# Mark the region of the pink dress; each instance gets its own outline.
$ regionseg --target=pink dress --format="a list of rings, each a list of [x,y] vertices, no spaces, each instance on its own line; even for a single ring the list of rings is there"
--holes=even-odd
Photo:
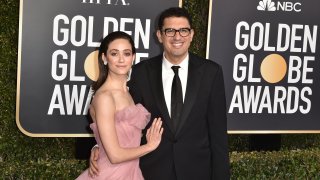
[[[142,131],[146,126],[150,119],[150,113],[140,104],[129,106],[115,113],[115,125],[119,143],[121,147],[127,148],[136,147],[140,146],[140,143]],[[98,165],[99,167],[99,175],[93,179],[100,180],[144,180],[143,176],[139,167],[139,159],[128,161],[122,163],[116,164],[111,164],[101,143],[99,132],[95,123],[91,123],[90,127],[93,131],[96,140],[100,148],[99,153]],[[88,174],[88,168],[76,180],[83,180],[92,179],[89,175]]]

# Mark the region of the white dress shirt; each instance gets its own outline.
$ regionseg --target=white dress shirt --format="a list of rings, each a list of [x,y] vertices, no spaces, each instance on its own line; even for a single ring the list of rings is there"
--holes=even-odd
[[[185,98],[186,87],[187,83],[188,69],[189,59],[189,55],[187,55],[185,59],[179,64],[174,65],[167,60],[163,54],[162,69],[162,77],[163,89],[165,100],[169,113],[170,117],[171,115],[171,93],[172,83],[174,76],[174,71],[170,68],[173,66],[180,66],[179,71],[179,77],[181,81],[182,90],[183,96],[183,102]]]

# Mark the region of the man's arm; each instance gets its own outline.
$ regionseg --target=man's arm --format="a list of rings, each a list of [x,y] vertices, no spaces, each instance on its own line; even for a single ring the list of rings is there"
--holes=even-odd
[[[213,167],[212,174],[212,178],[216,180],[225,179],[230,179],[229,156],[228,148],[227,129],[226,103],[224,85],[223,74],[221,66],[218,66],[218,69],[214,78],[213,86],[211,91],[209,107],[207,108],[210,110],[208,116],[209,128],[209,132],[211,143],[212,163]]]
[[[141,95],[140,94],[141,91],[139,89],[137,83],[138,83],[137,80],[138,77],[137,72],[135,66],[133,66],[130,78],[130,80],[127,85],[128,85],[129,89],[129,91],[133,99],[136,104],[139,103],[141,103],[142,99]]]

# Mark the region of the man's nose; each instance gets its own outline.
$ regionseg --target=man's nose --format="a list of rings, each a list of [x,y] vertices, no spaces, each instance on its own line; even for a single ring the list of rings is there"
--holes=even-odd
[[[181,36],[179,31],[176,31],[176,32],[173,38],[176,39],[181,39],[183,37]]]

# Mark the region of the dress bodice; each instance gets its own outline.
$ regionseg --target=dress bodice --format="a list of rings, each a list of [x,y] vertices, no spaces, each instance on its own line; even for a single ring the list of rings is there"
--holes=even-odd
[[[141,135],[141,130],[145,128],[150,119],[150,113],[140,104],[135,104],[137,105],[132,105],[128,106],[123,109],[116,111],[115,116],[115,125],[119,143],[121,147],[136,147],[140,145]],[[90,127],[93,131],[95,136],[95,138],[99,146],[102,147],[102,146],[99,133],[97,128],[96,123],[92,123],[91,122]]]
[[[136,147],[140,146],[142,131],[146,126],[150,119],[150,114],[141,104],[137,104],[128,106],[122,110],[116,111],[115,116],[115,126],[119,144],[123,148],[129,148]],[[139,167],[139,159],[132,160],[120,163],[114,164],[111,163],[104,149],[100,139],[100,135],[96,123],[91,123],[90,127],[93,131],[96,140],[99,146],[99,157],[97,162],[99,169],[99,175],[92,179],[101,180],[106,180],[104,179],[113,180],[144,180],[143,176]],[[76,180],[87,180],[92,178],[88,176],[88,170],[85,170]]]

